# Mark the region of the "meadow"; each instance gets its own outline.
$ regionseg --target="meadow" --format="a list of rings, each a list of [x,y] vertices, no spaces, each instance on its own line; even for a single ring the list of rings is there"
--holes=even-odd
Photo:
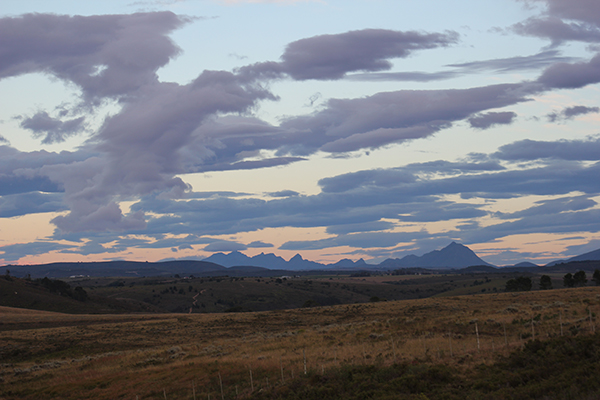
[[[421,398],[598,398],[600,391],[596,384],[600,354],[596,332],[596,314],[600,309],[600,287],[585,287],[519,293],[489,293],[396,301],[387,301],[259,312],[200,314],[65,314],[0,307],[0,399],[280,399],[391,398]]]

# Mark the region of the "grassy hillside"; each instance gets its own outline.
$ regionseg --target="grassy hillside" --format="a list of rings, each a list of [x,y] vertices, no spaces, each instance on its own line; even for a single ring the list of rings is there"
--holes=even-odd
[[[263,312],[212,314],[65,315],[0,308],[1,399],[135,399],[180,399],[203,398],[276,399],[399,398],[428,399],[455,398],[598,398],[600,394],[596,377],[600,363],[596,314],[600,309],[600,287],[514,293],[485,293],[477,295],[306,308]],[[36,329],[19,329],[34,320]]]
[[[435,296],[439,296],[503,292],[507,280],[520,274],[501,274],[409,275],[400,276],[380,275],[362,277],[340,276],[316,276],[289,278],[251,278],[221,277],[184,279],[178,278],[159,279],[155,278],[96,278],[77,280],[72,284],[81,285],[89,294],[122,300],[128,299],[139,303],[143,302],[157,308],[168,312],[193,313],[206,313],[240,311],[256,311],[279,310],[312,306],[364,303],[372,301],[417,299]]]
[[[0,280],[0,306],[69,313],[118,313],[141,312],[160,312],[163,311],[149,304],[138,302],[133,299],[122,300],[96,295],[85,290],[77,289],[80,285],[67,283],[63,281],[45,279],[31,280],[2,276]]]

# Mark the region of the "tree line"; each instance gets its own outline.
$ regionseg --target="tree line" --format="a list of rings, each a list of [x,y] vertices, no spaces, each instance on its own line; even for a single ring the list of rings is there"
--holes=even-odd
[[[509,292],[522,291],[530,291],[534,285],[531,277],[520,276],[516,278],[511,279],[506,282],[505,291]],[[574,274],[568,273],[563,276],[563,286],[567,288],[579,287],[586,286],[588,280],[585,271],[580,270]],[[539,290],[546,290],[553,289],[553,286],[551,277],[547,275],[541,275],[539,283]],[[596,269],[593,274],[592,279],[596,286],[600,286],[600,270]]]

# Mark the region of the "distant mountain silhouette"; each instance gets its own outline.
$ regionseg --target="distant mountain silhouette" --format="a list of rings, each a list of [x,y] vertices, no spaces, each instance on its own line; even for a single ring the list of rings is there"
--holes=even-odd
[[[576,261],[591,261],[600,260],[600,249],[599,249],[577,256],[573,257],[567,260],[567,262]]]
[[[451,244],[441,250],[437,250],[427,253],[422,256],[409,255],[399,259],[387,259],[378,266],[387,269],[410,268],[418,267],[422,268],[449,269],[458,269],[473,266],[493,266],[477,256],[472,250],[465,246],[456,242],[452,242]]]
[[[226,267],[243,266],[257,266],[269,269],[276,269],[297,271],[301,270],[320,269],[326,268],[326,265],[303,259],[300,254],[296,254],[293,258],[288,261],[271,253],[267,254],[262,253],[253,257],[249,257],[239,251],[234,251],[228,254],[220,253],[216,253],[203,260],[209,262],[221,265]]]
[[[538,267],[538,265],[530,262],[524,261],[526,262],[521,262],[514,265],[512,266],[515,267]]]
[[[356,262],[349,259],[343,259],[333,264],[328,264],[327,266],[328,268],[341,269],[363,269],[372,267],[374,266],[367,264],[362,258],[357,261]]]

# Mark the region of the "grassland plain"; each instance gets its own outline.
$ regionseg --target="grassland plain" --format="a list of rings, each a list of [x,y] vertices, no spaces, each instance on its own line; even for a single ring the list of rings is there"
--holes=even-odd
[[[202,314],[161,314],[71,315],[1,307],[0,344],[0,399],[208,399],[238,399],[270,398],[295,399],[378,398],[599,398],[600,351],[596,331],[596,314],[600,309],[600,287],[579,288],[515,293],[497,293],[244,313]],[[537,370],[543,370],[543,376],[536,376]]]

